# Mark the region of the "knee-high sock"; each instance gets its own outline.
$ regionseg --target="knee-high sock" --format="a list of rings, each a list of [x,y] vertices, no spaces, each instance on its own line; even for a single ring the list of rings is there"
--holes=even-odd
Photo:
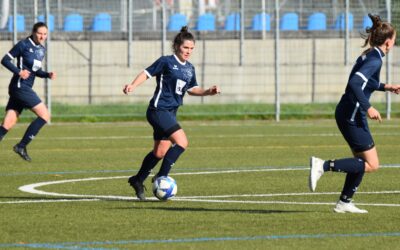
[[[153,151],[150,151],[145,157],[143,161],[140,169],[136,176],[137,179],[142,182],[147,178],[151,171],[157,164],[161,159],[156,157],[153,153]]]
[[[346,178],[344,186],[341,193],[340,200],[342,200],[344,202],[350,202],[353,196],[357,190],[363,178],[365,172],[363,171],[364,172],[354,173],[348,173],[346,176]]]
[[[340,200],[344,202],[350,202],[357,189],[361,183],[365,172],[365,161],[361,158],[344,158],[346,159],[332,160],[326,161],[324,164],[324,170],[326,171],[343,172],[347,173],[345,183],[341,193]]]
[[[354,157],[355,158],[346,158],[342,159],[332,160],[325,161],[323,168],[324,168],[324,171],[342,172],[349,173],[355,173],[364,172],[365,168],[365,162],[362,158],[358,158]]]
[[[168,176],[169,173],[172,167],[175,163],[179,157],[179,156],[186,150],[177,144],[176,144],[170,148],[167,152],[162,163],[162,165],[157,175],[160,176]]]
[[[38,117],[30,124],[25,133],[22,139],[19,144],[20,147],[26,147],[34,138],[38,133],[41,128],[47,123],[45,120],[40,117]]]
[[[0,126],[0,142],[7,133],[9,131],[2,126]]]

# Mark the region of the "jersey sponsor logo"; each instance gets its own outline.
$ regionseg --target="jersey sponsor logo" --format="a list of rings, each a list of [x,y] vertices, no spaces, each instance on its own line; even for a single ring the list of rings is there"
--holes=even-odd
[[[174,70],[179,70],[179,69],[176,64],[175,66],[174,64],[173,69]]]
[[[29,52],[32,53],[33,53],[33,49],[31,48],[29,48]]]

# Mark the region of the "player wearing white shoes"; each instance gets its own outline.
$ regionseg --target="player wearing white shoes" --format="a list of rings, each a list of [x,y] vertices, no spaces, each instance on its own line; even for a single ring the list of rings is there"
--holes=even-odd
[[[345,92],[342,97],[336,108],[335,117],[337,125],[343,136],[353,152],[353,157],[326,161],[315,157],[311,157],[310,162],[310,167],[309,186],[311,191],[315,191],[319,179],[326,171],[341,172],[347,173],[344,185],[338,202],[333,211],[340,213],[367,213],[367,211],[356,207],[351,201],[354,194],[361,183],[365,172],[372,172],[378,170],[379,166],[379,161],[376,148],[368,126],[367,116],[371,119],[381,121],[380,113],[370,104],[369,99],[371,95],[375,90],[384,91],[389,91],[398,94],[400,90],[400,85],[384,84],[380,82],[379,77],[383,58],[395,44],[396,32],[394,28],[390,23],[382,21],[379,16],[368,14],[374,26],[366,29],[367,37],[366,36],[364,47],[369,45],[369,48],[363,52],[354,65],[349,77]]]

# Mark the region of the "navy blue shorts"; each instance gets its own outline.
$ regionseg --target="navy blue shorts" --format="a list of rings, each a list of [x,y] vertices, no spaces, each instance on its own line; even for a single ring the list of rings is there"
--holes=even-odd
[[[181,128],[176,119],[176,115],[177,109],[167,110],[157,110],[149,107],[147,110],[146,114],[148,122],[152,125],[153,129],[153,136],[154,140],[168,140],[171,134],[172,134]]]
[[[9,92],[10,96],[9,100],[6,107],[6,111],[9,110],[13,110],[17,111],[20,115],[22,113],[23,109],[30,109],[42,102],[41,100],[35,92],[30,88],[19,88],[21,89],[14,90]]]
[[[357,153],[366,151],[374,147],[375,145],[366,120],[359,117],[352,121],[348,118],[352,116],[338,105],[337,109],[336,107],[335,117],[337,125],[343,136],[352,150]]]

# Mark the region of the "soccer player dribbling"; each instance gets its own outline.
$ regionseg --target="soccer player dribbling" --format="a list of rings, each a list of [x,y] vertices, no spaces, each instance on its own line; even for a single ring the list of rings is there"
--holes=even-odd
[[[382,91],[388,91],[399,94],[400,90],[400,85],[386,84],[380,82],[379,77],[382,64],[383,58],[390,50],[394,46],[396,35],[396,31],[390,23],[382,21],[379,16],[368,14],[373,23],[372,27],[367,28],[364,46],[370,46],[358,58],[350,74],[345,91],[340,101],[337,105],[335,115],[336,122],[338,127],[353,153],[353,157],[326,161],[315,157],[311,157],[310,162],[310,166],[309,187],[311,191],[315,191],[319,179],[326,171],[341,172],[346,173],[346,179],[339,200],[333,210],[338,213],[366,213],[369,211],[356,207],[352,201],[353,196],[361,183],[365,172],[373,172],[378,170],[379,166],[379,160],[376,148],[368,126],[367,117],[374,120],[382,121],[380,113],[370,104],[369,99],[371,95],[375,90]]]
[[[46,106],[41,100],[32,88],[34,84],[35,77],[55,79],[57,74],[53,72],[47,72],[42,70],[42,60],[44,59],[46,50],[44,46],[48,33],[48,29],[46,24],[42,22],[38,22],[33,25],[32,32],[30,36],[17,43],[1,60],[2,65],[13,73],[9,86],[9,100],[6,107],[6,113],[0,129],[0,142],[7,133],[17,122],[20,115],[24,109],[29,109],[38,116],[31,122],[20,142],[14,146],[13,151],[27,161],[31,161],[31,157],[28,154],[26,147],[38,133],[41,128],[49,121],[50,115]],[[17,60],[17,65],[14,65],[11,61],[16,58]]]
[[[170,170],[180,156],[188,146],[188,140],[184,131],[179,124],[176,117],[177,110],[183,103],[183,98],[186,92],[190,95],[199,96],[215,95],[221,92],[219,87],[215,85],[205,90],[198,85],[194,66],[188,61],[192,53],[195,46],[195,39],[185,25],[174,38],[172,47],[174,54],[167,56],[162,56],[150,66],[136,76],[132,83],[124,86],[123,91],[126,94],[135,90],[141,84],[149,78],[155,76],[157,84],[153,97],[150,101],[146,115],[148,121],[153,128],[154,148],[145,156],[140,169],[136,175],[129,178],[128,181],[134,190],[139,200],[145,200],[144,186],[143,183],[153,169],[162,158],[163,160],[161,166],[158,172],[152,180],[153,181],[160,176],[168,176]]]

